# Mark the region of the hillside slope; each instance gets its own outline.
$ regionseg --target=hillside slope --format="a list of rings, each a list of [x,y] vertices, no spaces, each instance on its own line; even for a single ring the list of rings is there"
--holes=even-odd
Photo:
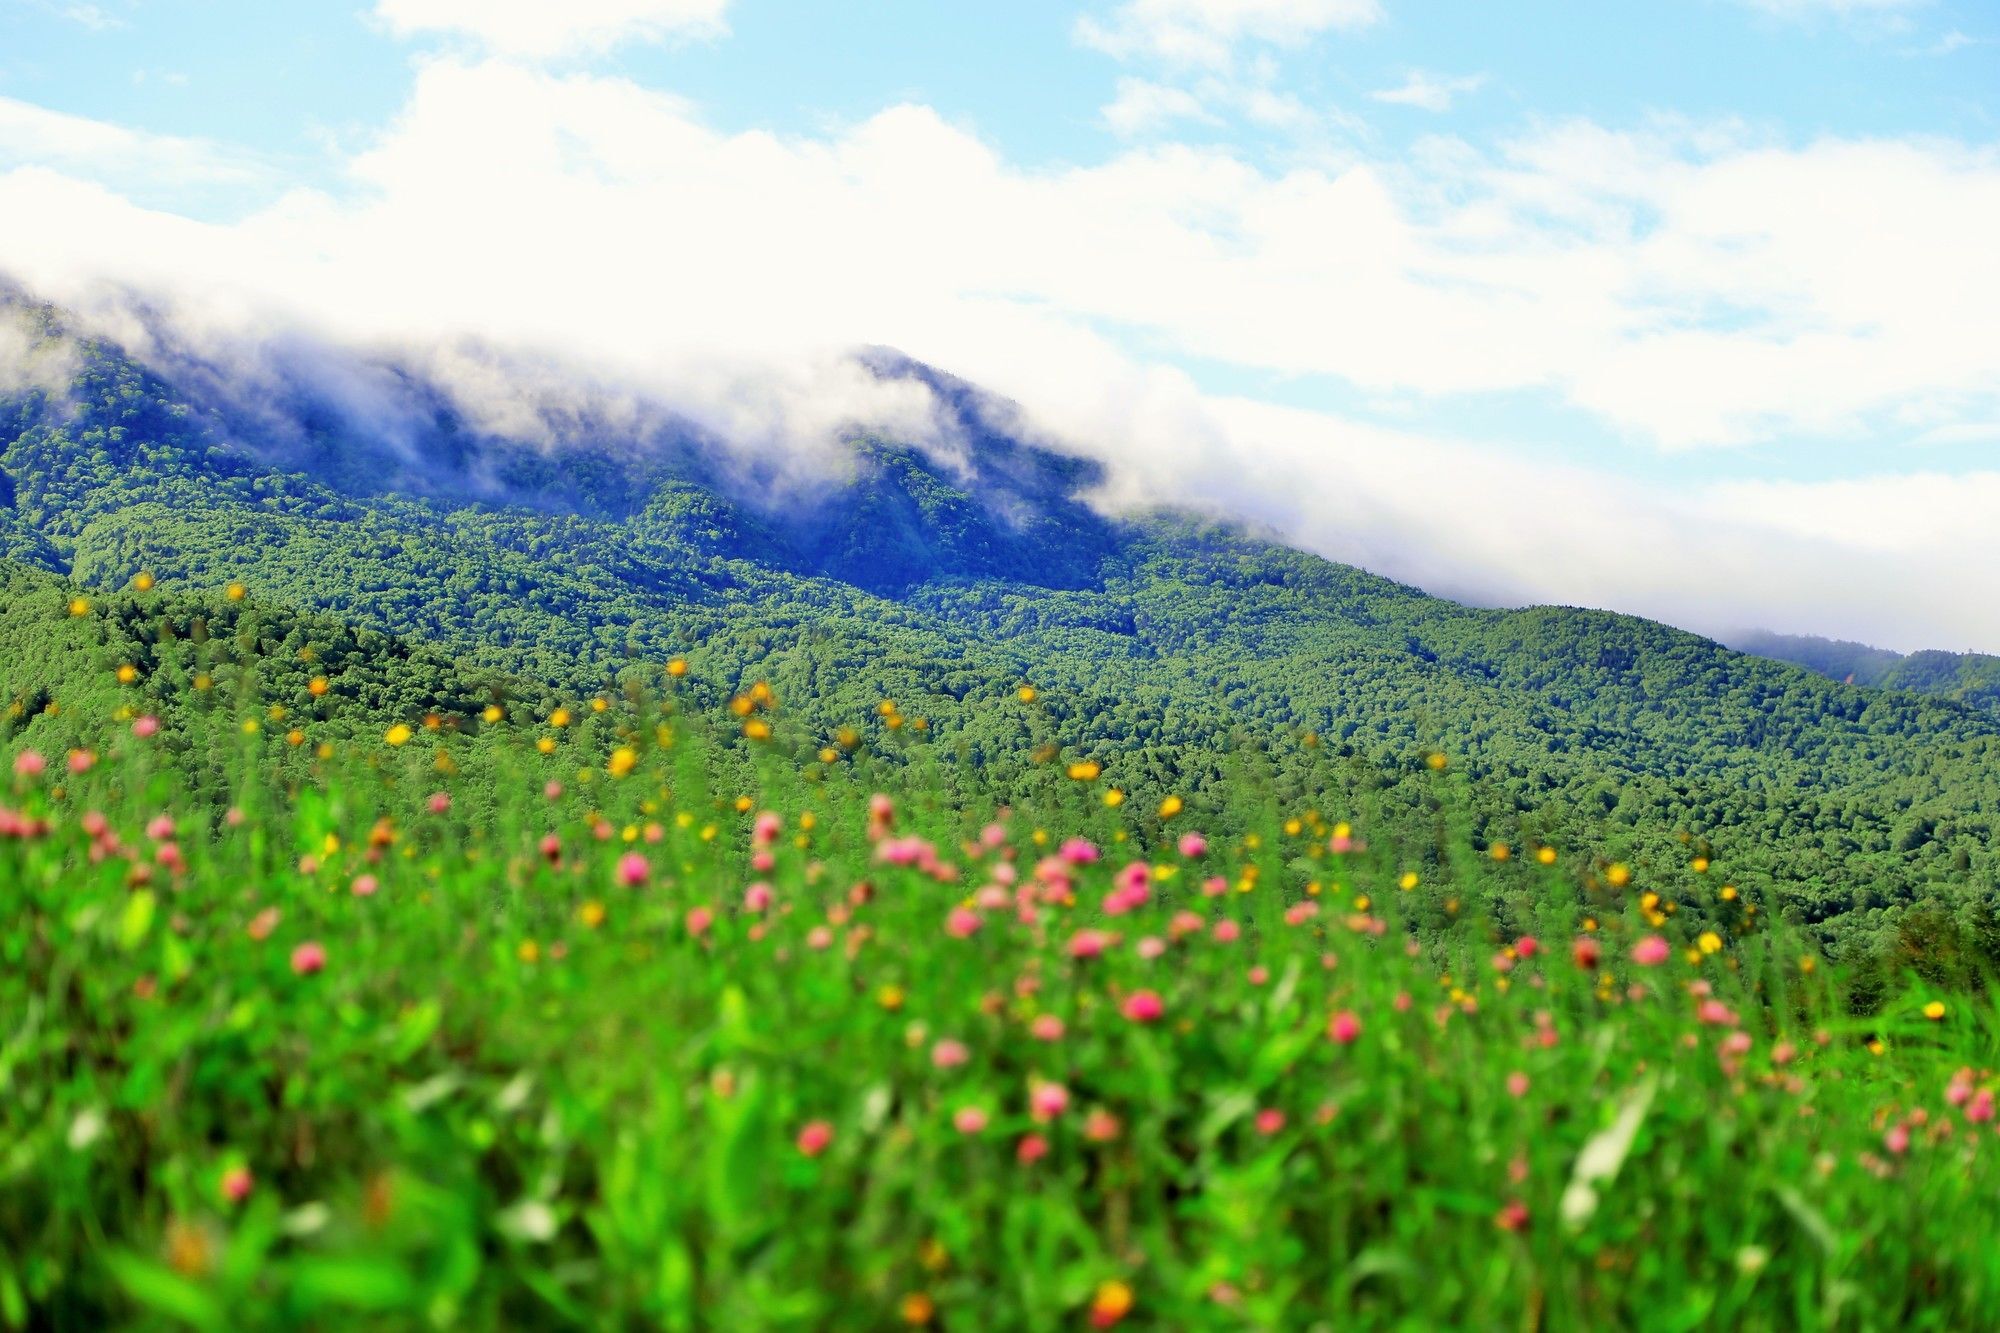
[[[67,380],[0,400],[0,541],[14,558],[110,590],[148,570],[165,590],[212,590],[241,579],[262,599],[411,640],[475,665],[572,691],[595,690],[625,664],[687,655],[697,677],[724,694],[766,677],[821,737],[848,723],[881,729],[876,703],[889,698],[982,784],[1000,791],[1046,780],[1034,752],[1092,756],[1137,797],[1204,786],[1253,761],[1278,793],[1371,800],[1418,832],[1437,814],[1420,774],[1426,752],[1444,751],[1477,780],[1469,813],[1477,840],[1687,842],[1831,937],[1880,942],[1906,905],[1932,898],[1946,914],[1987,911],[1999,893],[2000,719],[1951,701],[1848,686],[1647,621],[1579,609],[1474,610],[1217,525],[1165,514],[1108,520],[1082,502],[1095,468],[1007,435],[1007,413],[964,384],[882,357],[875,373],[924,377],[954,417],[950,450],[855,435],[836,474],[809,494],[748,474],[686,423],[647,419],[629,435],[578,412],[557,444],[481,429],[411,367],[372,365],[412,405],[392,432],[329,395],[303,369],[277,393],[178,351],[140,362],[111,345],[70,334],[56,311],[30,311]],[[1032,725],[999,706],[1025,680],[1042,687],[1047,708]]]

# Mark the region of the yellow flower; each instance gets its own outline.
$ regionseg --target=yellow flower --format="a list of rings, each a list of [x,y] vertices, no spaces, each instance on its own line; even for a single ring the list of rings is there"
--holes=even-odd
[[[1705,955],[1711,955],[1720,951],[1722,947],[1722,940],[1715,931],[1704,931],[1698,937],[1697,942],[1700,952]]]
[[[667,673],[670,677],[679,678],[686,676],[688,669],[688,664],[685,658],[675,657],[668,662],[666,668]]]
[[[257,719],[252,718],[244,720],[241,724],[241,730],[246,734],[256,734],[260,729],[261,725]]]
[[[517,947],[517,955],[520,961],[525,964],[533,964],[539,961],[541,953],[540,947],[536,941],[530,940],[524,940]]]
[[[734,808],[737,813],[747,813],[751,810],[754,803],[751,797],[747,794],[736,797],[734,804]]]
[[[608,700],[600,696],[591,700],[591,707],[593,712],[601,714],[607,711],[609,706]]]
[[[556,748],[556,741],[553,737],[544,736],[536,740],[536,748],[539,753],[546,755],[553,753]]]
[[[1125,802],[1126,796],[1124,792],[1116,788],[1111,788],[1104,793],[1103,800],[1105,805],[1112,808],[1118,808]]]
[[[92,608],[91,602],[86,597],[78,596],[70,601],[68,609],[71,617],[80,617],[88,615]]]
[[[1037,690],[1031,685],[1023,684],[1016,690],[1016,697],[1023,704],[1033,703],[1038,696]]]
[[[148,571],[142,571],[135,576],[133,583],[134,588],[141,593],[149,591],[155,586],[155,577]]]
[[[308,685],[308,693],[315,698],[322,697],[329,691],[330,683],[326,677],[320,676],[312,679]]]
[[[295,748],[303,744],[306,735],[300,730],[294,729],[287,733],[285,738],[288,745]]]
[[[1691,869],[1696,873],[1704,873],[1708,870],[1710,863],[1706,857],[1696,857],[1691,864]]]
[[[594,929],[601,925],[606,917],[606,910],[602,903],[596,900],[590,900],[581,905],[578,912],[578,919],[585,927]]]
[[[247,587],[240,582],[232,582],[225,588],[225,596],[232,602],[243,600],[247,595]]]
[[[1945,1016],[1946,1007],[1942,1001],[1933,1000],[1924,1005],[1922,1012],[1926,1018],[1932,1021],[1939,1021]]]
[[[927,1294],[920,1292],[910,1292],[903,1297],[900,1304],[900,1316],[905,1323],[915,1326],[921,1326],[930,1323],[935,1313],[935,1303]]]
[[[496,724],[504,719],[504,711],[498,704],[490,704],[482,712],[482,720],[489,724]]]
[[[1100,1284],[1092,1301],[1092,1321],[1098,1327],[1106,1327],[1123,1319],[1134,1306],[1134,1294],[1130,1286],[1122,1281],[1110,1280]]]
[[[892,984],[885,984],[877,989],[876,998],[879,1007],[892,1012],[900,1010],[905,1001],[905,993],[899,986]]]
[[[1095,760],[1081,760],[1068,765],[1067,774],[1071,779],[1082,782],[1094,781],[1101,775],[1101,767]]]
[[[1415,890],[1420,881],[1417,872],[1406,872],[1399,878],[1399,888],[1405,891]]]
[[[1291,818],[1284,823],[1283,830],[1287,836],[1298,836],[1303,828],[1302,822],[1296,818]]]
[[[1167,795],[1160,804],[1158,813],[1161,820],[1170,819],[1181,813],[1184,808],[1183,799],[1177,795]]]
[[[822,764],[833,764],[839,759],[840,751],[834,747],[829,746],[820,748],[817,757]]]
[[[614,778],[622,778],[628,776],[636,766],[638,758],[635,751],[629,747],[620,747],[612,753],[607,764],[607,770]]]
[[[1494,861],[1505,861],[1511,858],[1511,849],[1508,843],[1502,842],[1494,842],[1489,849],[1489,854]]]
[[[746,738],[753,740],[769,740],[773,732],[769,723],[761,719],[750,719],[743,724],[743,733]]]
[[[1427,756],[1426,762],[1431,769],[1435,771],[1443,770],[1448,765],[1448,758],[1441,752],[1434,752]]]
[[[1538,863],[1545,866],[1552,865],[1557,861],[1557,853],[1555,848],[1545,845],[1538,849],[1536,856]]]
[[[1732,885],[1725,885],[1719,893],[1719,897],[1725,901],[1734,901],[1738,896],[1738,890]]]
[[[1630,883],[1632,876],[1631,870],[1622,863],[1615,863],[1608,868],[1606,875],[1606,881],[1614,887],[1623,887]]]
[[[407,743],[414,734],[412,728],[405,724],[399,723],[389,728],[385,735],[385,742],[393,747],[399,747]]]
[[[137,679],[139,674],[137,668],[130,664],[121,664],[116,671],[116,678],[120,684],[132,685]]]
[[[568,726],[573,718],[570,712],[566,707],[557,707],[550,715],[548,719],[549,725],[560,729]]]

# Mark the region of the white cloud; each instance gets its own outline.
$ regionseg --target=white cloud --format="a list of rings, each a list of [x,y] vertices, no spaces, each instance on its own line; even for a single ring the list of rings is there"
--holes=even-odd
[[[1332,377],[1371,395],[1435,402],[1483,392],[1532,394],[1596,415],[1605,439],[1688,447],[1836,434],[1897,439],[2000,418],[2000,363],[1991,353],[1991,310],[2000,309],[2000,154],[1936,140],[1757,143],[1729,127],[1555,125],[1492,155],[1440,138],[1411,161],[1266,172],[1221,149],[1132,148],[1094,166],[1025,171],[924,107],[898,106],[839,132],[803,137],[717,133],[679,102],[620,80],[442,60],[425,66],[394,128],[349,165],[350,189],[298,192],[233,224],[193,223],[43,167],[0,174],[0,255],[32,286],[60,300],[86,299],[104,277],[181,295],[192,315],[240,332],[274,301],[343,342],[440,341],[476,333],[512,347],[554,349],[605,377],[687,400],[718,426],[779,442],[809,441],[848,415],[922,416],[841,372],[843,348],[885,343],[1014,396],[1056,436],[1119,462],[1118,494],[1208,503],[1273,522],[1302,544],[1434,587],[1490,597],[1611,605],[1715,629],[1750,623],[1838,632],[1904,647],[1945,641],[2000,649],[2000,608],[1984,586],[1998,562],[1919,539],[1938,525],[1915,482],[1870,518],[1838,491],[1842,522],[1818,522],[1811,488],[1645,488],[1599,469],[1541,467],[1499,438],[1448,438],[1201,393],[1174,361],[1197,357],[1272,376]],[[1954,522],[2000,528],[2000,503],[1983,481],[1947,498]],[[1900,545],[1844,533],[1846,522],[1892,528]]]
[[[534,60],[568,55],[600,53],[625,42],[688,35],[712,35],[721,31],[730,0],[376,0],[374,14],[393,31],[403,35],[441,31],[471,36],[495,52]]]
[[[1102,114],[1106,125],[1116,133],[1125,136],[1141,134],[1184,120],[1214,123],[1216,118],[1207,111],[1201,99],[1187,90],[1141,79],[1122,78],[1118,81],[1116,99],[1104,108]]]
[[[1410,106],[1436,113],[1448,112],[1459,95],[1474,92],[1484,85],[1485,76],[1479,75],[1453,77],[1437,75],[1412,69],[1401,86],[1369,93],[1372,99],[1386,103]]]
[[[255,155],[205,140],[153,134],[52,110],[0,96],[0,168],[29,164],[135,185],[201,186],[246,184],[262,178],[265,169]]]
[[[1379,0],[1125,0],[1105,20],[1087,15],[1078,21],[1076,32],[1082,42],[1122,59],[1150,57],[1180,64],[1226,66],[1236,45],[1246,40],[1294,46],[1327,30],[1364,28],[1383,18]]]

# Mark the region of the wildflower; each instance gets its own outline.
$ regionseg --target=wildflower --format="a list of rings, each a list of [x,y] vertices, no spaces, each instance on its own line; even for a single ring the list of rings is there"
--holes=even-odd
[[[826,1120],[815,1120],[803,1127],[797,1136],[796,1145],[799,1152],[808,1157],[816,1157],[822,1154],[834,1139],[834,1127]]]
[[[1165,941],[1156,936],[1147,936],[1140,939],[1135,946],[1135,951],[1142,960],[1151,961],[1158,959],[1166,952],[1167,946]]]
[[[1555,847],[1544,845],[1536,851],[1536,861],[1543,866],[1553,865],[1557,859],[1557,853]]]
[[[1573,957],[1578,966],[1588,969],[1595,969],[1601,961],[1602,947],[1598,940],[1586,934],[1577,938],[1573,945]]]
[[[1030,1025],[1030,1034],[1036,1040],[1046,1042],[1056,1042],[1064,1036],[1065,1026],[1060,1018],[1052,1014],[1043,1014],[1036,1017]]]
[[[1933,1000],[1923,1005],[1923,1016],[1932,1021],[1938,1021],[1944,1018],[1946,1011],[1946,1007],[1942,1001]]]
[[[1016,691],[1016,698],[1023,704],[1033,703],[1039,695],[1034,685],[1022,684]]]
[[[1045,1136],[1035,1133],[1026,1134],[1018,1143],[1016,1150],[1017,1161],[1024,1166],[1032,1165],[1046,1156],[1050,1148],[1049,1142]]]
[[[1506,1087],[1509,1095],[1517,1099],[1524,1097],[1530,1087],[1530,1081],[1528,1075],[1520,1071],[1513,1071],[1507,1076]]]
[[[412,728],[406,724],[399,723],[390,727],[385,734],[384,738],[386,743],[392,747],[399,747],[405,744],[412,738],[414,733]]]
[[[607,771],[615,778],[623,778],[629,775],[637,765],[637,754],[631,747],[618,747],[611,755],[607,763]]]
[[[1072,780],[1083,782],[1095,781],[1101,774],[1101,765],[1094,760],[1082,760],[1068,765],[1067,774]]]
[[[699,938],[707,933],[713,923],[713,912],[705,906],[698,906],[689,910],[684,919],[685,926],[690,936]]]
[[[1122,1008],[1125,1017],[1134,1022],[1151,1023],[1159,1020],[1164,1015],[1164,1005],[1159,994],[1150,990],[1142,990],[1134,993],[1126,999]]]
[[[1091,1326],[1100,1329],[1113,1327],[1129,1314],[1135,1302],[1134,1295],[1129,1285],[1119,1280],[1110,1280],[1100,1284],[1093,1298],[1091,1308]]]
[[[254,1185],[254,1179],[251,1172],[245,1166],[237,1165],[226,1169],[219,1182],[220,1191],[224,1199],[231,1203],[241,1203],[251,1192]]]
[[[13,771],[16,776],[31,778],[39,776],[44,772],[46,765],[45,759],[39,752],[32,750],[24,750],[17,755],[13,764]]]
[[[939,1069],[953,1069],[964,1065],[970,1060],[970,1052],[964,1043],[955,1039],[946,1038],[939,1041],[934,1045],[931,1054],[932,1064]]]
[[[1352,1010],[1342,1010],[1333,1015],[1329,1022],[1327,1030],[1329,1038],[1339,1045],[1348,1045],[1357,1040],[1361,1030],[1361,1022]]]
[[[1495,1225],[1502,1230],[1518,1234],[1526,1230],[1530,1221],[1530,1214],[1525,1204],[1518,1200],[1513,1200],[1502,1207],[1495,1218]]]
[[[976,911],[962,906],[952,910],[947,917],[945,925],[946,933],[953,938],[960,939],[968,938],[977,932],[984,921]]]
[[[323,970],[326,962],[326,953],[322,945],[316,942],[306,942],[297,946],[291,954],[290,965],[295,974],[302,976],[313,975]]]
[[[1113,941],[1113,937],[1103,931],[1092,929],[1082,929],[1072,936],[1068,946],[1068,952],[1073,959],[1083,960],[1099,957]]]
[[[1031,1117],[1038,1122],[1045,1123],[1061,1115],[1068,1109],[1070,1098],[1069,1090],[1061,1084],[1050,1082],[1037,1082],[1030,1088],[1029,1107]]]
[[[1657,966],[1667,961],[1671,956],[1671,947],[1663,937],[1656,935],[1649,935],[1637,942],[1633,947],[1630,955],[1633,962],[1639,965],[1648,967]]]
[[[1184,808],[1184,801],[1177,795],[1169,795],[1161,801],[1158,811],[1158,817],[1163,820],[1170,819],[1179,814]]]
[[[1532,936],[1522,936],[1516,942],[1514,948],[1516,953],[1520,959],[1525,960],[1533,958],[1540,950],[1539,940]]]
[[[1083,1133],[1086,1140],[1095,1143],[1108,1143],[1116,1141],[1122,1131],[1122,1125],[1116,1116],[1102,1107],[1092,1109],[1085,1119]]]
[[[378,891],[379,885],[377,878],[371,874],[363,874],[358,876],[352,881],[351,888],[352,894],[357,897],[367,897],[372,896]]]
[[[1910,1142],[1910,1132],[1906,1124],[1899,1123],[1890,1127],[1883,1136],[1884,1148],[1893,1155],[1901,1155],[1907,1152]]]
[[[621,857],[617,864],[616,874],[617,882],[626,887],[638,887],[645,884],[650,876],[650,865],[644,856],[637,852],[628,852]]]
[[[1183,858],[1194,859],[1203,856],[1207,849],[1207,842],[1200,833],[1190,832],[1182,835],[1178,841],[1178,849]]]
[[[446,793],[441,791],[432,794],[427,803],[429,809],[432,814],[441,816],[449,811],[451,807],[451,797]]]
[[[752,913],[761,914],[769,909],[774,899],[774,894],[770,885],[761,881],[753,883],[746,888],[743,901],[744,909]]]
[[[1226,918],[1216,922],[1211,932],[1214,939],[1224,943],[1232,942],[1239,938],[1241,929],[1239,923],[1233,919]]]
[[[1610,886],[1622,888],[1630,883],[1632,876],[1631,869],[1622,863],[1615,863],[1607,869],[1605,877]]]
[[[988,1114],[982,1109],[974,1106],[966,1106],[956,1112],[953,1119],[954,1127],[962,1134],[970,1136],[980,1134],[988,1125]]]
[[[900,1317],[905,1323],[915,1326],[921,1326],[930,1323],[935,1314],[935,1302],[926,1294],[919,1292],[911,1292],[904,1296],[899,1306]]]
[[[1275,1108],[1265,1108],[1260,1110],[1255,1118],[1255,1128],[1260,1135],[1270,1137],[1282,1131],[1286,1123],[1286,1116],[1282,1110]]]
[[[1722,940],[1715,931],[1704,931],[1698,937],[1697,946],[1703,955],[1713,955],[1722,949]]]

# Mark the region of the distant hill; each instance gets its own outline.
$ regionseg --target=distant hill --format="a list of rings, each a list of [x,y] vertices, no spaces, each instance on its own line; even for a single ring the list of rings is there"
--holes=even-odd
[[[1865,948],[1921,901],[1950,914],[1988,912],[2000,897],[2000,719],[1967,696],[1856,688],[1650,621],[1577,608],[1473,609],[1185,514],[1105,516],[1087,502],[1098,467],[1020,436],[1011,408],[963,382],[883,352],[860,359],[868,374],[926,385],[941,417],[936,438],[902,441],[856,426],[809,480],[785,474],[783,460],[736,451],[663,406],[548,386],[553,372],[467,351],[535,389],[510,417],[469,411],[448,379],[420,363],[299,344],[236,361],[187,348],[162,324],[140,358],[32,302],[15,301],[36,373],[1,374],[0,556],[105,591],[150,571],[165,595],[207,596],[241,578],[260,602],[388,636],[463,671],[497,672],[550,689],[596,690],[627,666],[683,655],[716,692],[766,678],[819,737],[854,724],[880,734],[879,701],[922,723],[893,738],[957,756],[950,778],[1001,796],[1050,781],[1049,754],[1096,757],[1138,803],[1256,773],[1275,799],[1372,810],[1423,857],[1438,856],[1440,820],[1463,818],[1475,843],[1535,840],[1690,862],[1698,851],[1832,942]],[[1471,781],[1444,811],[1423,758],[1442,750]],[[20,629],[8,672],[34,660],[33,631]],[[1042,688],[1032,713],[1009,704],[1021,682]],[[1665,891],[1698,897],[1709,882],[1692,874]]]
[[[1864,686],[1904,690],[1956,700],[1971,706],[2000,712],[2000,656],[1932,650],[1905,654],[1848,641],[1761,631],[1746,631],[1730,636],[1730,644],[1739,650],[1801,665],[1833,679]]]

